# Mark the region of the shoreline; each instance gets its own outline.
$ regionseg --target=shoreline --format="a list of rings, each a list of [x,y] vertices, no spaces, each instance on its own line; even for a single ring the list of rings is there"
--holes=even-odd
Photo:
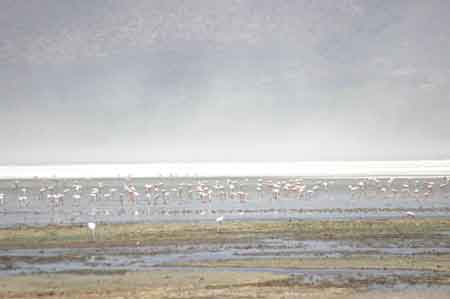
[[[421,218],[415,219],[400,218],[396,219],[344,220],[245,221],[230,221],[219,225],[211,223],[204,224],[200,223],[138,224],[98,224],[96,231],[97,238],[95,242],[90,240],[90,233],[86,225],[50,225],[39,227],[0,228],[0,249],[27,248],[87,247],[92,246],[127,246],[139,243],[139,245],[178,244],[186,244],[194,242],[212,243],[229,242],[265,237],[287,236],[302,240],[313,239],[344,239],[379,238],[402,238],[418,236],[424,238],[450,235],[450,218]]]

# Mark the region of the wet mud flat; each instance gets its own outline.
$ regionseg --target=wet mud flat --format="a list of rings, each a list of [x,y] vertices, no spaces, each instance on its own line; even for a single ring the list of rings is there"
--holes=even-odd
[[[395,296],[399,298],[450,298],[450,219],[426,219],[356,220],[335,221],[227,222],[220,226],[213,224],[129,224],[99,225],[96,240],[92,241],[85,226],[26,227],[0,230],[0,298],[209,298],[213,297],[232,298],[385,298]]]

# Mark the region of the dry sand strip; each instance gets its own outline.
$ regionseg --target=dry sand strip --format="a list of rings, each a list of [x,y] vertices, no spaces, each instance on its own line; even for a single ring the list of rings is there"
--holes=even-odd
[[[286,276],[263,273],[217,272],[208,273],[183,271],[155,271],[144,273],[128,273],[124,275],[77,275],[71,274],[33,275],[16,277],[0,278],[0,298],[110,298],[243,298],[279,298],[283,296],[291,297],[296,295],[303,294],[304,298],[341,298],[352,293],[352,289],[336,288],[332,287],[323,289],[288,285]]]
[[[447,299],[450,292],[450,288],[436,286],[423,288],[385,289],[368,289],[367,286],[371,281],[350,282],[339,285],[327,282],[321,284],[311,285],[305,284],[300,280],[294,279],[290,276],[259,272],[236,272],[230,271],[214,272],[167,270],[162,271],[138,272],[119,274],[50,274],[28,275],[0,278],[0,298],[21,298],[25,299],[38,298],[64,299],[81,298],[85,299],[92,298],[232,298],[334,298],[338,299],[351,298],[402,298],[414,299],[412,298]]]

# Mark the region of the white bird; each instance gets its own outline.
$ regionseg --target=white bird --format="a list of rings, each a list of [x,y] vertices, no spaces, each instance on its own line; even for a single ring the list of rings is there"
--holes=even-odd
[[[96,223],[92,222],[89,222],[88,224],[88,228],[91,230],[95,230],[96,226]]]
[[[95,240],[95,235],[96,223],[92,222],[89,222],[88,224],[88,228],[89,228],[92,234],[92,238],[94,242]]]
[[[219,216],[221,217],[216,218],[217,228],[217,232],[220,232],[220,226],[223,222],[224,218],[224,216]]]
[[[411,218],[415,218],[416,216],[416,214],[415,213],[411,211],[408,211],[404,214],[408,217]]]
[[[18,198],[19,202],[19,206],[22,207],[24,207],[26,204],[26,202],[28,198],[26,195],[22,195],[24,196],[19,196]]]
[[[72,186],[76,192],[80,191],[82,187],[83,186],[79,184],[76,184],[72,185]]]

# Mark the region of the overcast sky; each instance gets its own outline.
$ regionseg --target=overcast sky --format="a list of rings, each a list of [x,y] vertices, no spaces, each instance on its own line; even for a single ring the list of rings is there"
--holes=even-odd
[[[377,1],[305,1],[188,1],[0,0],[0,164],[27,164],[105,162],[256,161],[450,159],[450,1]]]

